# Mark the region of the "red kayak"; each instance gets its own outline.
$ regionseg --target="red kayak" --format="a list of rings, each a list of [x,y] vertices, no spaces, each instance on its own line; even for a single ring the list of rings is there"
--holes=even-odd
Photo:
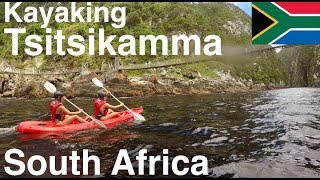
[[[98,128],[102,128],[93,121],[91,121],[87,123],[80,123],[77,121],[72,122],[71,124],[65,125],[56,125],[50,120],[46,120],[44,121],[26,121],[19,123],[16,129],[17,132],[24,133],[31,133],[35,134],[46,133],[68,133],[85,130],[87,129]],[[113,128],[113,127],[123,123],[128,123],[128,125],[133,124],[133,114],[126,110],[127,111],[123,111],[119,112],[120,116],[101,121],[102,122],[108,127],[106,128]],[[130,109],[134,112],[140,114],[143,112],[143,108],[133,108],[135,109]]]

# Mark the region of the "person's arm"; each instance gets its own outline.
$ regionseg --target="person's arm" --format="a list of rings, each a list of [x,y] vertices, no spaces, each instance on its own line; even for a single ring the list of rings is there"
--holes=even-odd
[[[81,108],[80,110],[75,112],[71,112],[63,106],[58,107],[60,108],[61,107],[62,108],[61,111],[69,115],[75,115],[83,112],[83,111]]]
[[[109,109],[117,109],[123,106],[125,104],[122,103],[116,106],[111,105],[107,103],[106,103],[102,106],[104,106]]]

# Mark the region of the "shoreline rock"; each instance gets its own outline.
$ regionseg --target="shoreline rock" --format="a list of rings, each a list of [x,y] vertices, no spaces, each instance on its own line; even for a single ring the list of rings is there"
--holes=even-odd
[[[3,82],[1,88],[0,97],[34,98],[52,97],[51,93],[47,92],[43,85],[47,81],[52,83],[69,98],[78,97],[95,97],[100,88],[95,86],[91,81],[92,77],[96,77],[102,81],[107,89],[117,97],[136,97],[164,95],[179,95],[202,94],[208,94],[232,92],[241,92],[267,90],[270,88],[263,84],[255,84],[250,80],[232,77],[229,73],[225,73],[216,71],[216,74],[220,77],[215,79],[205,78],[198,74],[191,77],[175,77],[161,71],[161,75],[155,72],[141,76],[133,77],[128,77],[125,73],[121,72],[116,73],[110,78],[103,74],[90,73],[85,75],[70,76],[64,75],[45,76],[11,75],[0,75],[0,80]]]
[[[264,88],[259,86],[255,87],[249,87],[233,86],[222,84],[211,84],[202,82],[196,83],[192,83],[184,81],[175,81],[170,84],[162,83],[164,82],[154,84],[150,82],[145,81],[124,83],[116,83],[108,81],[105,86],[113,94],[118,97],[152,96],[157,95],[177,95],[200,94],[209,94],[231,92],[242,92],[251,91],[264,90]],[[16,93],[11,90],[6,91],[0,95],[1,97],[36,98],[40,98],[51,97],[52,95],[41,86],[45,83],[41,81],[30,81],[25,83],[25,85],[20,84],[16,89]],[[85,81],[81,82],[77,82],[67,83],[59,82],[54,83],[59,90],[65,93],[66,97],[95,97],[100,88],[96,87],[91,81]]]

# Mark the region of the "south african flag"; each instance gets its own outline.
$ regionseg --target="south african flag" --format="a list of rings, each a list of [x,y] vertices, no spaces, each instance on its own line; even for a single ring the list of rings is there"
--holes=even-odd
[[[252,2],[252,44],[320,44],[320,2]]]

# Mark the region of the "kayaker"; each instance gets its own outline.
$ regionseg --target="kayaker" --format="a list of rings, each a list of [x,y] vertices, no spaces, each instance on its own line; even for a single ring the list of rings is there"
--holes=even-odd
[[[88,118],[84,119],[75,114],[79,114],[83,112],[83,110],[82,109],[76,112],[71,112],[63,106],[62,102],[64,101],[64,96],[62,92],[58,91],[54,93],[54,96],[55,100],[50,103],[50,109],[52,117],[52,122],[53,120],[55,124],[69,124],[73,121],[76,120],[82,123],[86,123]]]
[[[103,120],[118,116],[119,116],[119,113],[114,111],[114,110],[119,108],[125,105],[122,103],[116,106],[111,105],[107,103],[106,97],[107,95],[103,92],[99,92],[98,95],[98,97],[94,102],[95,115],[96,119],[101,120]]]

